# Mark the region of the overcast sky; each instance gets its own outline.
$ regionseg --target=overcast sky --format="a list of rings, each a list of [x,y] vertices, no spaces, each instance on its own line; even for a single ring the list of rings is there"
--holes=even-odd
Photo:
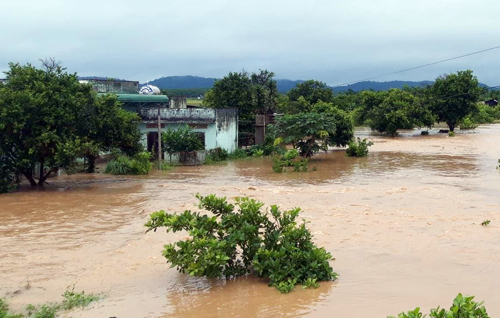
[[[0,71],[6,71],[9,62],[31,63],[39,65],[38,58],[53,57],[59,60],[71,71],[83,76],[104,76],[143,81],[171,75],[194,75],[208,77],[222,77],[231,71],[267,69],[276,73],[277,78],[321,80],[333,86],[477,51],[500,45],[500,0],[289,0],[284,1],[264,0],[174,0],[144,1],[132,0],[0,0]],[[471,68],[480,81],[491,86],[500,85],[500,49],[484,53],[410,72],[373,79],[378,81],[401,80],[431,80],[442,74]]]

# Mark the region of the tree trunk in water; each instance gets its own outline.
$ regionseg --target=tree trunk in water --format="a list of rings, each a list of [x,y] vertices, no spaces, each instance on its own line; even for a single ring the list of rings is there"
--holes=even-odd
[[[447,123],[451,132],[454,132],[455,127],[455,123]]]
[[[42,162],[44,161],[40,162],[39,173],[39,178],[38,185],[39,187],[43,186],[45,180],[44,175],[44,162]]]
[[[95,163],[96,157],[91,155],[87,156],[89,164],[86,172],[89,173],[94,173],[95,171]]]
[[[28,174],[23,172],[23,174],[28,181],[29,181],[31,186],[36,188],[37,184],[34,178],[33,177],[32,173]]]

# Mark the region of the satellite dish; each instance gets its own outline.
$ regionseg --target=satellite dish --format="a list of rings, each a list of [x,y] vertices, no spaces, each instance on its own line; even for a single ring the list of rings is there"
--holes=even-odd
[[[160,95],[161,93],[160,89],[158,87],[151,85],[147,85],[140,88],[139,94],[148,95]]]

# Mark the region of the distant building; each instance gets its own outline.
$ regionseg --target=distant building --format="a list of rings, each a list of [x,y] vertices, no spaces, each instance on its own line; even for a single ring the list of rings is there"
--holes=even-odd
[[[117,95],[118,99],[126,110],[137,113],[141,117],[142,121],[139,125],[142,135],[141,141],[145,149],[152,152],[156,147],[158,140],[158,110],[160,110],[160,120],[161,130],[172,129],[176,129],[182,126],[187,125],[199,134],[206,151],[219,147],[231,152],[237,148],[238,142],[238,109],[230,109],[194,108],[186,108],[184,99],[184,109],[179,101],[173,102],[165,95],[118,94]],[[173,105],[177,105],[182,107],[170,107]]]
[[[104,93],[127,94],[139,94],[139,81],[130,81],[110,78],[92,77],[80,77],[79,80],[82,83],[91,83],[95,91],[99,93]]]
[[[489,99],[491,100],[484,101],[484,105],[485,104],[491,107],[494,107],[498,105],[498,101],[494,99]]]

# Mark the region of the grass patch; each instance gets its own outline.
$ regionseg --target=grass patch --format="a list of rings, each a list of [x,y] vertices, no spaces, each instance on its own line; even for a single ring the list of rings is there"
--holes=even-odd
[[[0,318],[55,318],[57,313],[62,310],[70,310],[76,308],[82,308],[87,306],[91,303],[100,300],[102,297],[96,294],[85,294],[85,292],[75,292],[73,286],[70,291],[69,287],[64,293],[62,303],[54,303],[39,305],[37,306],[30,304],[26,307],[26,314],[14,314],[9,312],[9,307],[5,299],[0,299]]]
[[[188,98],[187,101],[187,105],[198,106],[202,106],[203,100],[195,98]]]

